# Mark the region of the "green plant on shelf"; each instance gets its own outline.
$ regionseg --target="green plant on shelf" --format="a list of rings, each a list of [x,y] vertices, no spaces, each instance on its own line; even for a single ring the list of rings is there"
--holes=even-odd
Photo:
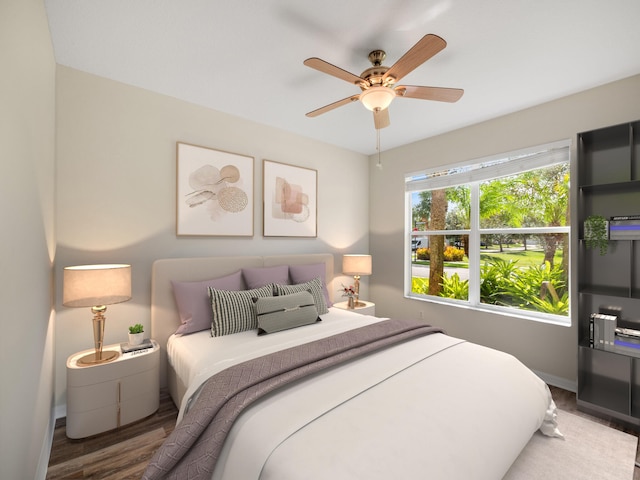
[[[132,326],[129,326],[129,333],[134,334],[142,333],[144,332],[144,328],[143,325],[138,323]]]
[[[600,255],[605,255],[607,252],[609,243],[607,222],[604,216],[598,215],[591,215],[585,219],[584,226],[584,234],[585,244],[587,248],[599,249]]]

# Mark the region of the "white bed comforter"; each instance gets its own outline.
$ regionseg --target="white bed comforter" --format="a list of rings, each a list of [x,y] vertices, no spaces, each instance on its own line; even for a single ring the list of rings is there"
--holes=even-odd
[[[543,426],[546,434],[555,433],[553,401],[545,383],[512,356],[441,334],[433,334],[368,356],[314,376],[267,397],[249,408],[236,422],[227,439],[213,475],[217,480],[360,479],[397,479],[492,480],[501,479],[537,429]],[[186,397],[195,391],[199,383],[231,364],[378,320],[332,309],[321,324],[258,338],[254,332],[244,340],[239,336],[219,342],[198,366],[189,370],[192,382]],[[194,337],[187,342],[199,343]]]
[[[280,350],[316,340],[352,329],[383,320],[382,318],[358,314],[335,308],[330,308],[329,313],[321,316],[322,322],[311,326],[294,329],[263,336],[257,336],[256,331],[248,331],[221,337],[211,337],[209,330],[185,336],[172,335],[167,342],[168,359],[176,374],[184,384],[189,386],[179,406],[180,410],[178,421],[182,418],[187,400],[192,396],[199,386],[211,376],[235,364]]]

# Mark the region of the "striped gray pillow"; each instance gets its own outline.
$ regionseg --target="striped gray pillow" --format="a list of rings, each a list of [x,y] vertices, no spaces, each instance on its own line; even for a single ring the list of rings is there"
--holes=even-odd
[[[303,291],[308,291],[312,294],[317,311],[319,315],[328,313],[328,309],[325,300],[322,286],[323,286],[322,280],[318,277],[314,278],[314,279],[304,283],[293,285],[274,284],[274,292],[278,295],[286,295],[296,293]]]
[[[253,298],[264,297],[270,297],[273,293],[273,285],[267,285],[260,288],[241,291],[233,291],[219,290],[208,286],[208,290],[212,311],[211,336],[216,337],[236,333],[248,330],[257,329],[257,319],[254,306]]]

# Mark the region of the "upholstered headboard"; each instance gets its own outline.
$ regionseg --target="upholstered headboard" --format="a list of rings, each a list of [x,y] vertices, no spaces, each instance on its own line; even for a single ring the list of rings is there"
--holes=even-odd
[[[172,289],[171,281],[201,281],[224,276],[235,272],[243,268],[324,263],[326,267],[326,277],[329,295],[333,299],[334,258],[333,254],[301,254],[296,255],[258,256],[209,257],[160,259],[154,262],[152,270],[151,305],[151,335],[160,345],[160,386],[167,386],[167,365],[166,346],[168,338],[174,333],[180,324],[179,316]]]

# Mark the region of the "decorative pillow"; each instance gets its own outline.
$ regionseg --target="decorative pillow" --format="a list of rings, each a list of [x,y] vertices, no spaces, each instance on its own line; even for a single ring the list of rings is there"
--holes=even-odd
[[[216,337],[240,332],[257,328],[257,319],[254,306],[253,298],[260,297],[267,297],[272,296],[273,288],[271,284],[258,289],[254,289],[241,291],[232,291],[220,290],[209,287],[208,290],[211,303],[212,316],[211,329],[212,336]]]
[[[324,263],[317,263],[319,264],[295,265],[289,265],[289,274],[293,284],[298,284],[310,281],[317,277],[321,278],[324,298],[327,307],[331,307],[332,303],[330,299],[326,284],[326,267]]]
[[[289,267],[285,265],[283,266],[266,267],[246,268],[242,268],[242,274],[249,289],[255,289],[270,284],[289,284]]]
[[[303,291],[294,294],[271,297],[254,298],[258,327],[258,335],[262,335],[298,327],[315,323],[321,321],[316,308],[313,297],[309,291]]]
[[[328,311],[322,290],[322,280],[318,277],[308,282],[294,285],[284,285],[278,284],[274,285],[274,294],[281,295],[287,295],[304,291],[310,292],[313,296],[317,311],[319,315],[328,313]]]
[[[181,324],[178,328],[175,333],[179,335],[184,335],[211,328],[211,305],[207,293],[207,288],[211,287],[222,290],[238,291],[246,288],[243,281],[241,272],[238,271],[230,275],[223,277],[197,282],[172,282],[173,291],[180,317]]]

